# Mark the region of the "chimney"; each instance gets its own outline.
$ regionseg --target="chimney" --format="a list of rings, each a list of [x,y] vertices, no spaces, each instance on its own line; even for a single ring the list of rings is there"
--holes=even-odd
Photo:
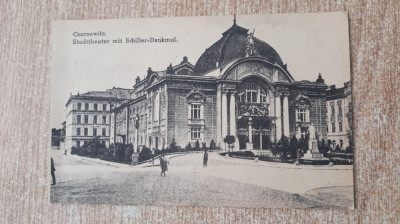
[[[150,66],[147,71],[148,76],[149,75],[153,73],[152,69],[151,68]]]

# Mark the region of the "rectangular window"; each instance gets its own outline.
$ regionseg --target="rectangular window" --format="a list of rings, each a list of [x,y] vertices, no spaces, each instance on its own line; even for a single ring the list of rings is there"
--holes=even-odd
[[[97,124],[97,115],[94,115],[93,118],[93,124]]]
[[[337,101],[338,113],[338,120],[342,120],[343,118],[342,104],[342,100],[338,100],[340,101]]]
[[[331,123],[332,126],[331,129],[334,134],[335,131],[335,123]]]
[[[102,121],[103,124],[106,124],[106,116],[103,116]]]
[[[89,104],[87,103],[85,103],[85,109],[86,111],[89,110]]]
[[[339,122],[339,132],[343,132],[343,126],[342,122]]]
[[[77,135],[80,136],[81,134],[81,128],[77,128]]]
[[[262,94],[260,94],[260,102],[262,103],[266,103],[267,101],[266,95]]]
[[[81,115],[77,115],[77,124],[80,124],[81,122]]]
[[[331,122],[334,123],[335,121],[335,108],[333,100],[331,103],[330,101],[331,111]]]
[[[103,111],[106,111],[107,109],[107,105],[105,104],[103,104]]]
[[[97,111],[98,109],[98,104],[96,102],[94,105],[94,111]]]
[[[93,136],[97,136],[97,128],[93,128]]]
[[[305,127],[301,127],[301,131],[300,135],[301,133],[301,138],[304,138],[305,140],[307,133],[307,128]]]
[[[88,136],[88,128],[84,128],[84,136]]]
[[[297,122],[308,122],[308,112],[307,114],[308,110],[306,109],[298,108],[296,112],[297,112]]]
[[[88,116],[89,115],[84,115],[84,121],[87,125],[89,119]]]
[[[78,110],[81,110],[81,105],[82,107],[81,103],[78,103]]]
[[[77,146],[79,149],[80,145],[80,141],[77,141]]]
[[[102,128],[102,136],[106,136],[106,128]]]
[[[191,119],[200,119],[200,115],[201,105],[197,104],[192,104],[191,107]]]
[[[202,129],[199,128],[191,128],[191,139],[193,140],[197,140],[201,138],[201,134],[200,130]]]

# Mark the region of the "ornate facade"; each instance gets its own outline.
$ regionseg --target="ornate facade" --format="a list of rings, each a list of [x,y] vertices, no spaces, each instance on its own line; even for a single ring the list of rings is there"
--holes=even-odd
[[[144,80],[137,78],[133,90],[132,99],[125,102],[112,111],[111,128],[113,130],[113,117],[116,113],[116,138],[121,137],[119,141],[132,144],[139,147],[145,146],[156,149],[167,148],[174,138],[178,146],[183,146],[196,141],[205,142],[208,146],[213,139],[221,148],[225,146],[223,139],[229,134],[235,137],[234,149],[270,149],[271,143],[276,142],[284,136],[290,137],[295,136],[299,137],[307,135],[309,124],[314,124],[318,139],[327,138],[327,117],[326,92],[327,86],[320,75],[316,81],[295,81],[277,52],[269,45],[256,37],[246,29],[237,25],[235,21],[232,27],[222,34],[222,38],[208,48],[200,57],[196,64],[192,65],[185,56],[179,65],[174,66],[170,65],[163,71],[153,71],[150,67]],[[111,133],[110,137],[112,142],[115,135]]]

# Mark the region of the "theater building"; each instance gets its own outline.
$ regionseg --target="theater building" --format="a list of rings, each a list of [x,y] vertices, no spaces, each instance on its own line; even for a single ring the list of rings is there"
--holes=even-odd
[[[316,74],[316,81],[296,81],[296,77],[289,72],[278,53],[268,44],[262,40],[257,38],[247,29],[240,27],[235,22],[229,29],[222,33],[222,37],[205,50],[196,63],[192,65],[185,56],[182,62],[175,66],[170,65],[163,71],[153,71],[150,67],[144,79],[137,78],[133,87],[131,100],[126,101],[111,111],[111,131],[115,126],[116,134],[111,133],[110,140],[117,138],[118,142],[131,143],[139,147],[145,146],[156,149],[166,148],[175,138],[176,144],[183,147],[190,142],[205,142],[208,146],[213,139],[220,147],[225,148],[223,139],[228,135],[233,135],[236,139],[234,150],[245,149],[269,149],[272,142],[277,142],[284,136],[290,137],[295,136],[306,136],[310,125],[314,125],[318,138],[327,138],[327,117],[326,92],[327,86],[321,76]]]

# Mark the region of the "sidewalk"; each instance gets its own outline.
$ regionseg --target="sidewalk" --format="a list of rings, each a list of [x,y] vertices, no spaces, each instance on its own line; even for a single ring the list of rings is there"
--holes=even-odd
[[[122,163],[108,161],[97,158],[84,157],[76,155],[70,155],[72,154],[68,155],[70,157],[77,160],[87,161],[99,164],[110,166],[117,168],[126,168],[130,167],[130,165]]]
[[[212,158],[219,161],[230,162],[236,164],[255,166],[258,166],[274,168],[295,169],[299,169],[320,170],[353,170],[353,166],[351,165],[336,165],[331,167],[327,165],[311,165],[301,164],[297,166],[294,164],[287,163],[273,162],[248,159],[237,158],[219,155],[219,153],[223,153],[221,152],[217,152],[213,153],[210,153],[209,156],[213,156]]]

